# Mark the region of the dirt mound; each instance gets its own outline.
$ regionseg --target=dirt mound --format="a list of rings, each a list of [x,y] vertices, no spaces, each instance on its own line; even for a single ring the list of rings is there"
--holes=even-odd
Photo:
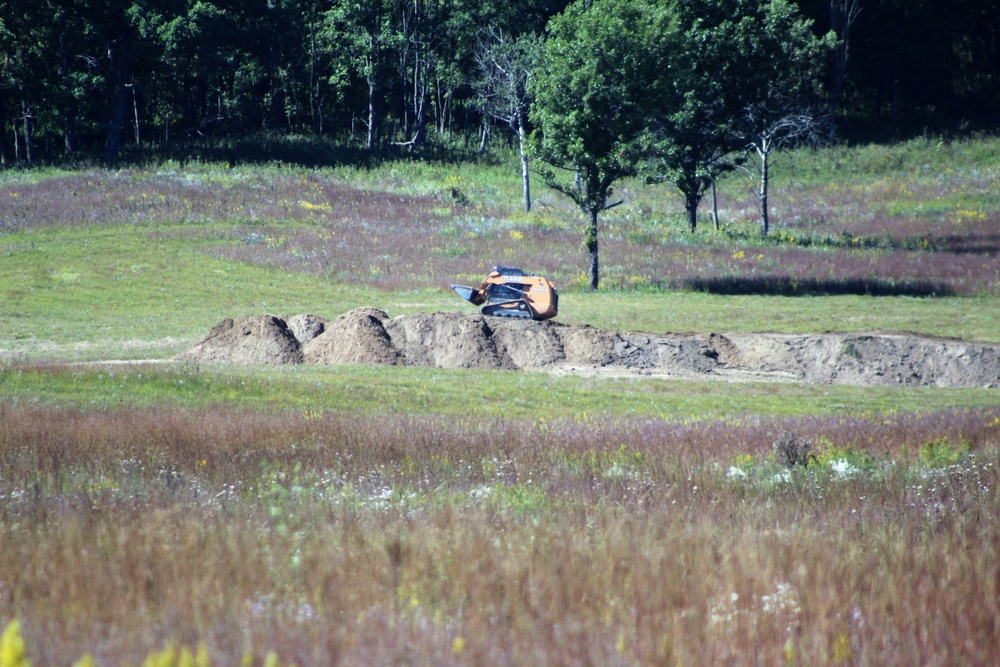
[[[397,317],[388,322],[386,329],[391,337],[394,345],[401,350],[408,364],[413,365],[446,368],[517,369],[500,339],[495,336],[492,326],[497,322],[488,323],[483,315],[466,316],[459,314],[436,313],[432,315],[421,314]]]
[[[782,372],[791,373],[806,383],[875,386],[987,387],[1000,385],[1000,349],[995,345],[898,334],[873,333],[784,336],[760,334],[732,334],[716,337],[715,344],[721,348],[719,358],[726,358],[726,367],[769,373]]]
[[[330,365],[362,365],[379,364],[396,365],[402,363],[402,354],[393,344],[383,324],[384,313],[373,309],[361,308],[344,314],[327,324],[323,333],[306,343],[303,348],[304,359],[306,363]]]
[[[179,359],[186,361],[209,362],[225,362],[243,364],[295,364],[304,361],[300,344],[283,319],[270,315],[242,316],[238,319],[226,318],[210,330],[208,337],[192,349],[179,355]]]
[[[560,332],[566,363],[590,366],[605,366],[613,360],[617,335],[608,331],[596,329],[588,326],[580,327],[567,327]]]
[[[323,333],[329,321],[323,317],[311,314],[301,314],[289,318],[285,318],[288,327],[299,342],[303,346]]]
[[[266,315],[221,321],[203,342],[180,357],[184,359],[246,363],[381,364],[507,370],[532,370],[603,375],[637,375],[735,381],[791,382],[884,386],[1000,387],[1000,345],[899,334],[869,333],[798,335],[755,333],[668,334],[662,335],[615,332],[588,327],[447,313],[406,315],[390,319],[385,312],[372,308],[359,308],[329,321],[315,315],[299,315],[286,320]]]
[[[561,328],[550,321],[540,322],[491,318],[485,322],[492,331],[492,336],[498,355],[502,355],[505,363],[504,367],[510,367],[525,370],[535,370],[542,369],[565,360],[565,352],[563,342],[559,334]]]

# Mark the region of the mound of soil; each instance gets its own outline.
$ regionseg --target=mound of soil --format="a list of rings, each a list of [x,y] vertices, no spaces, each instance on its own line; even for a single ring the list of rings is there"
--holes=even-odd
[[[517,368],[500,339],[494,335],[493,326],[498,322],[490,322],[482,315],[465,316],[460,314],[437,313],[432,315],[421,314],[397,317],[388,323],[387,330],[393,342],[404,354],[407,364],[443,368],[458,368],[503,369],[512,370]]]
[[[393,365],[401,364],[403,355],[393,344],[384,326],[385,313],[371,309],[358,309],[339,316],[334,321],[327,324],[323,333],[307,342],[303,347],[304,361],[308,363],[328,365],[370,365],[374,364]]]
[[[617,334],[587,326],[580,327],[570,327],[559,333],[563,346],[566,363],[573,365],[596,366],[604,366],[612,362],[615,357],[615,349],[618,338]]]
[[[736,334],[715,337],[714,344],[720,347],[720,358],[726,357],[726,367],[768,373],[789,372],[808,383],[877,386],[987,387],[1000,385],[1000,350],[994,345],[899,334],[876,333],[828,334],[791,336]]]
[[[901,334],[867,333],[800,335],[728,333],[659,335],[615,332],[588,327],[447,313],[406,315],[390,319],[384,311],[361,307],[329,321],[315,315],[298,315],[287,319],[265,315],[222,320],[203,342],[180,357],[189,360],[246,363],[379,364],[505,370],[539,370],[551,372],[608,375],[636,375],[736,381],[776,381],[877,386],[1000,387],[1000,345]]]
[[[493,337],[498,349],[502,349],[514,368],[526,370],[540,370],[564,362],[566,358],[566,348],[560,333],[562,327],[550,321],[541,322],[510,320],[492,318],[487,322],[493,333]]]
[[[209,331],[209,335],[195,347],[181,354],[178,358],[185,361],[212,362],[225,362],[243,364],[295,364],[304,361],[299,341],[289,328],[284,319],[270,315],[242,316],[235,320],[227,317]]]

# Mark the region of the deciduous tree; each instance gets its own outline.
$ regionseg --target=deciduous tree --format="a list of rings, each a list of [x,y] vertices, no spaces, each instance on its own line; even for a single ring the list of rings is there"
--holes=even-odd
[[[551,167],[539,171],[546,185],[564,194],[577,204],[587,217],[583,244],[589,256],[588,284],[592,290],[599,287],[599,214],[620,202],[609,202],[614,182],[635,174],[642,150],[654,62],[649,57],[653,26],[648,22],[650,2],[623,0],[594,0],[576,3],[551,21],[544,59],[532,86],[535,97],[530,114],[536,127],[534,135],[535,154]]]
[[[384,0],[336,0],[327,12],[325,27],[323,34],[325,49],[332,59],[330,80],[342,86],[353,73],[359,74],[364,80],[367,91],[367,134],[366,147],[371,151],[378,147],[382,137],[384,97],[384,77],[392,50],[399,38],[393,23],[392,5]]]
[[[811,34],[808,22],[800,19],[794,5],[786,0],[675,0],[660,7],[658,38],[653,56],[659,76],[650,91],[657,103],[648,121],[651,140],[643,170],[649,181],[672,182],[683,194],[690,231],[697,228],[697,208],[704,193],[719,176],[735,166],[725,156],[741,151],[749,142],[784,116],[815,74],[813,52],[820,53],[820,40]]]

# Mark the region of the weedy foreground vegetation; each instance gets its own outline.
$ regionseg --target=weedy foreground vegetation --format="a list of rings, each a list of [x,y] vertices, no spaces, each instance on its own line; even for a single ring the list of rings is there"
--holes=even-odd
[[[167,363],[117,364],[108,360],[164,359],[194,343],[222,317],[264,312],[336,314],[363,304],[401,313],[465,308],[444,285],[480,279],[492,263],[514,263],[554,276],[563,292],[561,320],[627,330],[897,330],[1000,341],[998,141],[983,139],[789,153],[774,198],[775,235],[758,238],[752,201],[735,180],[722,188],[723,230],[684,233],[683,206],[665,190],[629,182],[602,235],[608,292],[586,293],[577,217],[562,200],[543,194],[533,214],[517,213],[517,172],[511,165],[396,160],[361,170],[215,163],[122,170],[4,172],[0,178],[0,656],[2,664],[246,664],[992,664],[1000,653],[1000,406],[995,389],[861,388],[597,378],[405,368],[204,368]]]
[[[2,483],[0,572],[4,617],[18,616],[35,664],[69,664],[88,652],[101,664],[137,664],[151,651],[202,645],[212,664],[262,660],[271,653],[296,664],[784,664],[988,664],[997,653],[998,444],[1000,410],[895,415],[691,422],[648,420],[467,421],[429,416],[363,417],[335,413],[213,409],[130,408],[96,411],[6,404],[0,406]]]

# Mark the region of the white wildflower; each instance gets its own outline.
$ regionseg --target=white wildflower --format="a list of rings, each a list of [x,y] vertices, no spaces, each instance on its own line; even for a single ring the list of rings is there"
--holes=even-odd
[[[833,473],[839,477],[844,478],[852,477],[858,473],[859,469],[851,464],[847,459],[839,459],[831,462],[830,466]]]

